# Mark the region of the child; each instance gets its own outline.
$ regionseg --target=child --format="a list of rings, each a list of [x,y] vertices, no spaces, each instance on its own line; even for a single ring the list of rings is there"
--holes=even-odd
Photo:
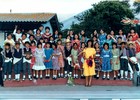
[[[101,53],[102,63],[102,71],[104,72],[102,80],[103,78],[103,81],[106,77],[106,72],[107,74],[107,80],[111,79],[110,78],[111,65],[112,61],[112,53],[110,49],[109,51],[109,45],[110,44],[106,43],[103,45],[103,49]]]
[[[52,59],[50,58],[52,58],[53,50],[54,49],[50,48],[51,46],[50,42],[47,42],[46,45],[46,47],[44,51],[45,53],[45,60],[46,74],[46,78],[48,78],[49,80],[50,76],[50,69],[53,69],[52,63]]]
[[[1,52],[2,52],[2,48],[0,46],[0,86],[4,87],[2,86],[4,86],[3,79],[2,70],[3,58]]]
[[[5,46],[5,48],[3,52],[4,60],[3,66],[4,68],[3,67],[4,71],[4,80],[3,78],[4,82],[7,78],[7,73],[9,75],[8,78],[10,80],[11,80],[12,70],[12,58],[13,60],[12,51],[10,45],[10,43],[6,43]]]
[[[103,45],[105,40],[106,40],[106,33],[104,33],[104,32],[101,28],[100,32],[101,34],[99,36],[100,45],[101,51],[103,49]]]
[[[79,48],[77,43],[74,43],[73,45],[73,49],[71,51],[72,60],[72,64],[74,68],[74,78],[77,78],[78,80],[78,71],[80,67],[78,60],[78,48]]]
[[[86,47],[86,45],[83,41],[81,44],[81,47],[78,52],[79,53],[78,56],[78,61],[80,65],[81,75],[81,79],[85,78],[84,77],[83,72],[83,64],[84,60],[83,55],[83,51]]]
[[[101,62],[100,53],[101,55],[100,47],[98,42],[96,42],[94,46],[96,51],[95,60],[95,66],[96,64],[95,69],[97,71],[96,75],[96,79],[99,79],[99,77],[101,69]]]
[[[69,39],[67,39],[66,42],[66,47],[64,49],[64,55],[65,61],[64,59],[65,63],[65,68],[64,66],[65,74],[65,78],[69,77],[68,76],[68,74],[71,78],[73,69],[71,65],[72,60],[71,57],[71,52],[72,48],[71,47],[71,43]]]
[[[30,45],[32,55],[31,62],[31,70],[32,68],[35,63],[35,54],[36,46],[36,42],[35,41],[31,41],[31,47]],[[35,70],[33,70],[33,76],[35,79]]]
[[[60,52],[61,53],[58,59],[59,63],[58,61],[60,69],[60,70],[58,74],[58,78],[59,77],[63,78],[64,76],[63,77],[64,65],[64,45],[63,47],[62,42],[63,41],[59,40],[57,42],[57,48]]]
[[[126,47],[126,42],[122,42],[121,45],[120,58],[120,68],[121,80],[123,80],[124,76],[124,71],[125,73],[125,78],[127,81],[128,73],[128,58],[129,54],[128,56],[128,51]]]
[[[79,35],[77,34],[74,35],[74,40],[72,41],[72,45],[75,43],[77,43],[78,48],[80,48],[80,44]]]
[[[52,58],[53,72],[53,79],[56,80],[57,78],[57,73],[59,69],[60,71],[59,63],[58,62],[59,60],[58,59],[61,53],[57,48],[57,45],[56,44],[52,44],[53,51]]]
[[[49,40],[50,36],[52,36],[52,34],[50,32],[50,28],[49,27],[45,27],[45,32],[42,36],[43,39],[46,38]]]
[[[139,70],[138,63],[134,61],[136,59],[137,61],[136,54],[133,42],[132,42],[128,44],[129,46],[128,51],[129,55],[128,58],[129,62],[128,66],[130,71],[130,80],[134,79],[133,78],[133,74],[134,66],[137,72],[137,75],[139,75]]]
[[[119,71],[120,69],[120,58],[119,60],[120,51],[117,47],[117,43],[113,43],[112,46],[112,56],[113,54],[112,63],[112,69],[114,73],[114,80],[116,80],[116,73],[118,76],[119,79],[120,77]]]
[[[42,73],[42,71],[46,69],[44,64],[44,60],[45,56],[44,51],[42,47],[42,43],[39,42],[37,45],[37,47],[35,51],[35,64],[34,64],[32,69],[36,71],[36,79],[38,79],[39,74],[38,76],[39,72],[40,70],[40,79],[42,79],[43,78]]]
[[[26,76],[26,68],[28,72],[28,76],[29,80],[32,80],[31,75],[31,66],[30,68],[31,62],[31,52],[30,43],[29,42],[25,42],[25,48],[23,50],[24,54],[23,57],[24,55],[23,62],[23,80],[25,80]]]
[[[46,47],[45,46],[45,44],[43,38],[40,38],[39,42],[38,43],[40,42],[42,44],[42,48]]]
[[[15,75],[15,80],[20,81],[20,74],[22,62],[22,55],[23,55],[21,47],[20,49],[20,44],[21,43],[17,42],[16,41],[15,46],[13,54],[14,59],[13,62]]]

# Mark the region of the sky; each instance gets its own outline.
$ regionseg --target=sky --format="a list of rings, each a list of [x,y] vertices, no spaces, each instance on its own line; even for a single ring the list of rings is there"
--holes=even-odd
[[[97,3],[102,0],[0,0],[0,13],[9,13],[10,11],[10,9],[12,9],[12,13],[27,13],[44,12],[57,13],[59,21],[62,21],[83,11],[84,11],[92,7],[92,4]]]

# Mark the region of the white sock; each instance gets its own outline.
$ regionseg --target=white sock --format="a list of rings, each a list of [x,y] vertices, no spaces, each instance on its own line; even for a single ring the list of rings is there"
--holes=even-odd
[[[111,76],[107,75],[107,79],[108,78]]]
[[[76,74],[76,77],[78,77],[78,74]]]
[[[61,73],[61,76],[63,76],[63,73]]]
[[[121,70],[121,78],[123,78],[123,72],[125,71]]]
[[[140,72],[138,71],[137,70],[137,75],[140,75]]]
[[[58,73],[59,78],[60,77],[60,73]]]
[[[15,74],[15,79],[17,79],[17,74]]]
[[[29,80],[31,77],[31,75],[28,75]]]
[[[4,75],[4,79],[7,79],[7,75]]]
[[[128,75],[128,71],[125,71],[125,77],[126,79]]]
[[[38,78],[38,75],[36,75],[36,78]]]
[[[40,78],[42,78],[42,75],[40,75]]]
[[[65,74],[67,74],[67,71],[65,71]]]
[[[25,75],[23,75],[23,79],[25,79]]]
[[[133,73],[130,73],[130,78],[133,78]]]
[[[11,75],[9,75],[8,78],[11,79]]]
[[[37,75],[33,74],[34,77]]]

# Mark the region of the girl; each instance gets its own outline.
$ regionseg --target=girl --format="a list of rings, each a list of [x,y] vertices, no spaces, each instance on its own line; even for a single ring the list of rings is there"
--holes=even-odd
[[[35,63],[35,54],[36,46],[36,42],[35,41],[31,41],[31,47],[30,45],[32,55],[31,62],[31,70],[32,68]],[[33,70],[33,76],[35,79],[35,70]]]
[[[75,43],[77,43],[78,48],[80,48],[80,42],[78,34],[75,34],[74,36],[74,40],[72,41],[72,45]]]
[[[14,59],[13,62],[15,75],[15,80],[20,81],[20,74],[22,62],[22,55],[23,55],[21,47],[20,49],[20,44],[21,43],[17,42],[16,41],[15,46],[13,54]]]
[[[43,40],[45,38],[49,39],[51,35],[52,36],[51,32],[50,34],[50,28],[49,27],[45,27],[45,32],[42,36]]]
[[[98,42],[97,36],[93,36],[92,38],[94,46],[95,44],[96,43]]]
[[[36,31],[35,38],[38,43],[41,37],[42,37],[40,29],[37,29]]]
[[[91,34],[91,37],[95,37],[93,36],[98,37],[98,35],[97,30],[93,30],[95,31]]]
[[[84,77],[83,72],[83,64],[84,60],[83,55],[83,51],[86,47],[86,45],[83,41],[81,44],[81,47],[78,52],[78,61],[80,65],[81,75],[81,79],[85,78]]]
[[[92,82],[92,76],[95,75],[95,64],[93,59],[94,59],[96,52],[94,48],[93,47],[93,42],[90,40],[88,40],[87,45],[87,49],[86,47],[83,51],[84,62],[83,65],[84,71],[84,75],[86,78],[86,82],[85,86],[91,86]]]
[[[53,49],[49,47],[51,47],[51,45],[48,41],[46,44],[46,47],[44,51],[45,53],[45,60],[46,74],[46,78],[50,78],[50,69],[53,69],[52,63],[52,59]]]
[[[95,68],[96,72],[97,70],[96,79],[99,79],[99,77],[101,69],[101,62],[100,53],[101,55],[100,47],[98,42],[96,42],[94,46],[96,51],[95,60],[95,66],[96,64]]]
[[[30,67],[31,63],[31,52],[30,43],[29,42],[25,42],[25,48],[23,50],[24,53],[23,54],[24,58],[23,56],[23,80],[27,79],[26,78],[26,70],[27,68],[28,76],[29,80],[32,80],[31,75],[31,65]]]
[[[113,50],[112,48],[112,56],[113,54],[112,63],[112,68],[114,75],[114,80],[116,80],[116,73],[119,79],[120,77],[119,71],[120,69],[120,62],[119,58],[120,52],[118,48],[117,47],[117,43],[113,43],[112,46]]]
[[[59,77],[63,78],[64,64],[64,45],[63,47],[62,42],[63,41],[59,40],[57,42],[57,48],[60,52],[61,53],[59,57],[58,58],[59,63],[58,61],[60,69],[60,70],[58,74],[58,78]]]
[[[138,33],[135,32],[134,29],[131,29],[130,34],[129,32],[128,36],[131,35],[132,35],[132,41],[136,41],[139,37]]]
[[[60,69],[58,61],[58,59],[61,53],[57,48],[57,45],[56,44],[52,44],[53,51],[52,58],[53,72],[53,79],[56,80],[57,78],[57,73]]]
[[[54,43],[54,39],[52,35],[49,39],[50,43]]]
[[[113,41],[116,41],[115,38],[111,37],[112,36],[108,34],[106,37],[106,41],[104,42],[109,44],[109,49],[111,50],[112,49],[112,45]]]
[[[77,78],[78,80],[78,71],[80,67],[78,60],[78,45],[79,44],[75,43],[73,44],[73,48],[71,52],[72,59],[72,63],[74,68],[74,78]]]
[[[7,78],[7,74],[8,76],[9,74],[8,79],[11,80],[12,70],[12,61],[13,57],[11,48],[9,43],[6,43],[5,46],[5,48],[3,52],[4,60],[3,66],[4,68],[4,80],[3,78],[4,82]]]
[[[5,41],[4,42],[4,46],[6,43],[10,43],[11,48],[13,48],[15,45],[15,43],[13,39],[12,38],[12,34],[7,34],[7,37]]]
[[[45,44],[43,38],[40,38],[39,42],[42,44],[42,48],[44,48]]]
[[[106,41],[106,36],[107,36],[105,32],[104,34],[104,32],[101,28],[100,32],[101,34],[99,36],[100,45],[101,49],[102,50],[105,39]]]
[[[101,53],[102,63],[102,71],[104,72],[102,80],[103,78],[103,81],[106,77],[106,72],[107,74],[107,80],[111,79],[110,78],[111,65],[112,61],[112,53],[110,49],[109,51],[109,45],[110,44],[106,43],[103,45],[103,49]]]
[[[4,87],[2,86],[4,86],[3,79],[2,70],[3,58],[1,52],[2,52],[2,48],[0,46],[0,86]]]
[[[44,64],[44,60],[45,56],[44,51],[42,47],[42,43],[39,42],[37,45],[37,47],[35,51],[35,64],[34,64],[32,69],[36,71],[36,79],[38,79],[38,73],[40,70],[40,79],[42,79],[43,78],[42,73],[42,71],[46,69]]]
[[[123,39],[121,40],[126,42],[127,38],[126,40],[126,35],[124,35],[122,30],[120,28],[119,33],[119,35],[116,35],[117,41],[119,36],[120,37]]]

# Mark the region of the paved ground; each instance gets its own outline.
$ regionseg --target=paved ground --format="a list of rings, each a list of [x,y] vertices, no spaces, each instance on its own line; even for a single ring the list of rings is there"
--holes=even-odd
[[[66,98],[71,98],[73,100],[78,100],[80,98],[91,98],[91,100],[111,100],[113,98],[122,98],[122,100],[127,98],[131,98],[133,100],[139,98],[140,98],[140,87],[136,87],[116,86],[94,86],[90,87],[78,86],[41,86],[37,87],[24,87],[4,88],[0,88],[0,100],[18,99],[19,100],[19,98],[28,99],[43,99],[48,98],[48,100],[53,99],[60,98],[58,99],[64,100],[62,99],[66,100]],[[102,99],[102,98],[106,98],[107,99]],[[97,99],[92,99],[95,98]]]

